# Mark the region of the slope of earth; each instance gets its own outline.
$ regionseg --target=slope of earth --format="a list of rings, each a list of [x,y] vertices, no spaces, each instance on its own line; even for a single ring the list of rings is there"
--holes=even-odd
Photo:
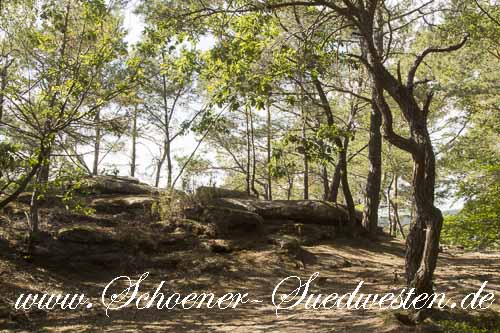
[[[33,255],[25,252],[26,225],[23,212],[27,206],[22,200],[11,208],[8,215],[0,216],[0,332],[230,332],[480,332],[500,332],[500,317],[493,312],[468,312],[446,309],[417,327],[404,325],[399,314],[373,308],[352,311],[344,309],[305,309],[305,300],[293,309],[276,312],[272,298],[273,290],[280,281],[293,275],[305,281],[316,272],[320,274],[311,285],[307,295],[343,294],[353,291],[360,281],[365,281],[360,293],[399,293],[404,287],[404,243],[381,234],[377,242],[361,238],[345,239],[339,229],[346,209],[320,202],[306,201],[266,203],[247,198],[236,192],[205,189],[208,204],[191,211],[194,220],[178,219],[173,222],[157,222],[153,207],[159,203],[159,195],[155,190],[130,180],[103,178],[87,189],[86,204],[96,210],[91,216],[67,212],[57,201],[47,202],[41,212],[41,232],[37,237]],[[101,296],[108,283],[118,276],[129,276],[134,282],[146,272],[150,274],[140,283],[139,294],[153,292],[163,280],[161,291],[166,298],[175,293],[185,296],[191,293],[214,293],[218,298],[227,293],[248,293],[250,302],[223,310],[213,307],[161,309],[153,308],[139,310],[134,302],[119,310],[106,312]],[[488,281],[487,289],[494,292],[496,301],[492,308],[499,312],[500,280],[500,252],[466,252],[453,248],[441,252],[436,275],[436,289],[457,301],[470,292],[476,292],[484,281]],[[13,306],[20,294],[85,294],[93,305],[72,310],[63,309],[16,311]],[[291,278],[279,288],[275,299],[297,288],[297,278]],[[122,278],[112,289],[119,293],[127,287]],[[336,226],[327,224],[336,217]],[[219,200],[218,195],[231,198]],[[140,306],[148,303],[144,298]]]
[[[295,275],[305,279],[315,272],[319,272],[320,276],[311,287],[310,293],[318,294],[343,293],[352,291],[360,280],[366,281],[362,291],[373,293],[395,292],[405,287],[401,275],[403,264],[403,243],[386,238],[376,243],[339,239],[305,248],[317,256],[317,262],[304,268],[296,264],[296,260],[280,252],[275,245],[262,243],[256,246],[242,246],[242,241],[238,242],[240,248],[214,252],[205,247],[172,251],[158,251],[154,256],[138,253],[135,262],[116,257],[110,260],[122,260],[124,265],[113,265],[83,261],[68,262],[61,266],[39,258],[30,263],[14,254],[6,241],[2,241],[0,252],[0,307],[0,332],[368,332],[430,332],[439,331],[434,324],[426,324],[416,327],[406,326],[392,319],[390,315],[379,310],[307,310],[302,306],[281,312],[276,316],[271,297],[275,285],[285,277]],[[166,281],[162,291],[166,294],[177,292],[184,295],[194,292],[212,292],[220,296],[228,292],[246,292],[263,303],[242,304],[235,309],[222,310],[205,308],[186,310],[148,309],[139,311],[134,305],[106,314],[100,298],[104,288],[114,277],[125,274],[136,280],[145,271],[151,273],[141,284],[140,292],[153,291],[161,281]],[[489,281],[488,288],[500,295],[500,253],[468,253],[453,251],[441,253],[436,282],[439,290],[447,292],[449,296],[461,297],[467,293],[477,290],[483,281]],[[27,312],[14,311],[12,305],[20,293],[83,293],[89,296],[94,305],[91,309],[39,311],[31,310]],[[451,315],[452,320],[464,320],[463,315]],[[295,287],[289,284],[289,291]]]

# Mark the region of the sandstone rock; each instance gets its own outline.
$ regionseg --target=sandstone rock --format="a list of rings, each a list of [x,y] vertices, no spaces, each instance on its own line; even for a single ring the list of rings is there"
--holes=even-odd
[[[158,189],[142,183],[135,179],[126,177],[102,176],[96,176],[87,179],[84,184],[79,190],[80,193],[89,194],[112,194],[135,195],[157,194],[159,193]]]
[[[138,215],[145,214],[151,214],[151,210],[154,203],[158,202],[158,200],[151,196],[141,195],[143,196],[123,196],[120,195],[116,196],[112,196],[100,197],[90,200],[90,207],[95,209],[96,211],[114,214],[118,214],[125,211],[129,212],[132,211]]]
[[[204,207],[201,218],[203,222],[212,224],[215,226],[216,234],[224,236],[236,234],[240,234],[250,232],[258,232],[264,221],[262,217],[255,213],[244,210],[213,206]]]
[[[259,215],[267,221],[291,221],[295,223],[310,224],[335,225],[340,225],[347,224],[348,220],[348,212],[345,206],[334,203],[316,200],[292,200],[288,201],[284,200],[267,201],[252,199],[228,198],[216,198],[211,201],[211,204],[216,206],[230,209],[245,210]],[[361,223],[362,213],[357,211],[356,218]]]
[[[111,228],[106,228],[90,225],[78,225],[76,226],[68,227],[60,229],[57,235],[57,237],[60,241],[67,242],[85,244],[99,244],[112,243],[116,242],[116,236]]]
[[[202,223],[198,221],[187,219],[181,219],[183,220],[176,221],[175,224],[176,227],[183,229],[195,236],[210,237],[216,237],[216,227],[212,224]]]
[[[348,220],[348,212],[346,208],[338,204],[314,200],[300,200],[284,201],[281,200],[277,201],[256,201],[252,204],[255,208],[255,212],[266,219],[284,220],[286,219],[291,220],[305,224],[317,224],[338,225],[345,224]]]
[[[212,200],[211,199],[210,204],[214,206],[227,208],[231,209],[244,210],[255,213],[256,211],[255,203],[258,202],[256,199],[248,199],[228,198],[216,198]]]
[[[291,238],[287,238],[285,237],[278,240],[280,246],[280,250],[284,252],[289,256],[295,260],[296,260],[296,267],[298,268],[300,267],[299,263],[302,263],[303,268],[305,268],[309,265],[316,265],[318,262],[317,256],[311,252],[305,249],[300,246],[300,242],[298,240]]]
[[[211,251],[215,253],[230,253],[235,251],[236,250],[232,243],[230,241],[221,239],[215,239],[211,241],[210,241],[208,245],[210,250]]]

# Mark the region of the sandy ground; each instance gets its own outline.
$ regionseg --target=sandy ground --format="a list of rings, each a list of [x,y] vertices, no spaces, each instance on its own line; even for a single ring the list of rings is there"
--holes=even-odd
[[[302,307],[280,313],[277,319],[271,299],[271,294],[276,284],[286,276],[296,275],[306,279],[315,272],[319,272],[321,278],[314,282],[310,293],[318,294],[343,293],[352,291],[361,280],[365,281],[364,292],[375,293],[399,292],[404,286],[403,269],[404,244],[398,240],[384,238],[377,242],[365,240],[337,240],[305,248],[319,257],[317,264],[305,268],[298,267],[295,260],[282,254],[270,245],[263,245],[257,248],[222,254],[215,254],[208,251],[188,251],[176,253],[183,260],[174,268],[160,264],[139,266],[127,265],[120,269],[104,267],[97,269],[69,261],[55,264],[43,260],[28,262],[12,251],[8,242],[0,238],[0,306],[0,332],[199,332],[417,332],[432,332],[434,326],[405,326],[393,320],[389,313],[378,310],[307,310]],[[163,292],[178,292],[184,295],[193,292],[213,292],[219,295],[229,292],[243,291],[250,293],[251,298],[263,302],[242,304],[235,309],[147,310],[138,310],[133,306],[110,313],[109,319],[100,300],[101,293],[108,282],[118,275],[125,274],[137,279],[145,270],[151,273],[141,285],[141,290],[152,291],[160,281],[166,281]],[[497,300],[493,307],[499,311],[500,283],[500,252],[478,253],[446,249],[440,255],[436,279],[437,290],[457,299],[479,288],[484,281],[489,281],[488,289],[494,292]],[[12,305],[20,293],[43,293],[84,293],[92,299],[93,308],[70,311],[61,310],[20,312],[12,310]]]

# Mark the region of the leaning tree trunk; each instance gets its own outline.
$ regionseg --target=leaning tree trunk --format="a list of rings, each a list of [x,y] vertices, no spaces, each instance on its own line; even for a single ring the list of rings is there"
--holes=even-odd
[[[405,262],[406,276],[408,285],[415,288],[417,295],[424,293],[433,293],[432,277],[436,266],[439,249],[439,242],[443,219],[441,211],[434,205],[435,191],[435,155],[432,145],[430,136],[425,126],[416,126],[412,131],[414,137],[419,146],[421,153],[414,154],[413,193],[416,207],[415,222],[411,228],[407,240],[406,263]]]
[[[382,117],[376,103],[373,102],[370,118],[370,129],[369,150],[368,154],[369,160],[369,171],[365,191],[365,208],[364,208],[362,224],[365,231],[372,237],[376,235],[378,223],[378,212],[380,201],[381,180],[382,172],[382,138],[380,129],[382,122]]]
[[[349,223],[350,231],[353,235],[357,234],[357,229],[358,227],[356,222],[355,211],[355,206],[348,180],[347,159],[347,154],[349,142],[349,138],[345,136],[344,140],[343,147],[341,154],[341,178],[342,190],[347,208],[349,216]]]
[[[328,201],[333,202],[337,202],[338,198],[339,191],[341,179],[341,170],[342,166],[340,162],[339,161],[335,167],[329,194]]]

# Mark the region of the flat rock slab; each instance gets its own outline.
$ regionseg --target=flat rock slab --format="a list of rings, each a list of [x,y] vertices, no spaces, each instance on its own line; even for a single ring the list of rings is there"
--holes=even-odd
[[[212,201],[212,204],[230,209],[241,210],[247,211],[258,215],[267,220],[273,220],[292,221],[297,223],[308,224],[333,225],[335,226],[347,224],[349,219],[347,208],[339,204],[316,200],[292,200],[288,201],[282,200],[268,201],[247,199],[227,198],[217,198]],[[357,212],[356,218],[361,221],[361,213]]]
[[[117,241],[115,232],[110,228],[105,228],[92,225],[80,225],[76,226],[63,228],[59,230],[57,236],[58,240],[65,242],[77,243],[84,244],[109,244]]]
[[[203,209],[201,216],[201,220],[206,223],[210,223],[214,225],[216,234],[221,236],[225,236],[237,234],[243,234],[249,232],[254,232],[258,231],[265,221],[260,215],[246,210],[236,209],[218,206],[208,206]]]
[[[89,206],[99,212],[118,213],[126,211],[133,211],[139,214],[151,214],[152,205],[158,202],[158,199],[152,196],[148,195],[135,196],[135,195],[115,195],[111,196],[107,196],[95,198],[91,200]]]
[[[138,180],[131,178],[107,176],[94,176],[94,177],[86,179],[84,184],[79,191],[86,194],[112,194],[135,195],[145,195],[158,194],[158,189],[149,185],[140,183]]]

